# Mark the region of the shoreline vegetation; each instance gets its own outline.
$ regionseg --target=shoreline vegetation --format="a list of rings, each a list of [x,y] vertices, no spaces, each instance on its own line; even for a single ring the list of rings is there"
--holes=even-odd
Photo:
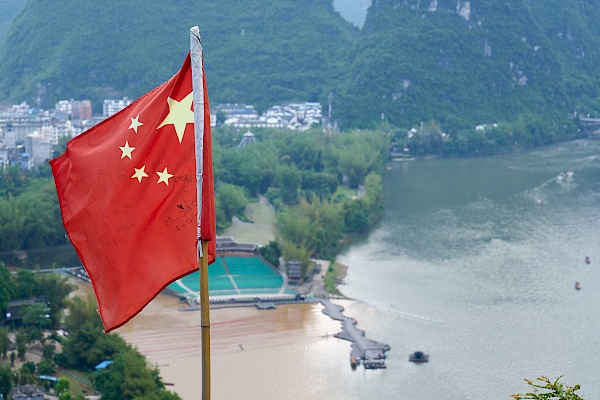
[[[238,217],[234,217],[230,226],[226,228],[221,232],[220,236],[232,236],[237,242],[244,242],[255,243],[259,245],[266,245],[271,241],[275,240],[275,228],[276,218],[275,211],[273,207],[264,196],[259,196],[258,201],[248,203],[244,211],[244,216],[247,221],[243,221]],[[337,286],[343,282],[347,274],[348,266],[339,263],[334,260],[322,274],[323,284],[324,290],[331,295],[346,298]],[[310,261],[315,264],[324,261],[314,259]],[[318,275],[314,278],[320,278]]]

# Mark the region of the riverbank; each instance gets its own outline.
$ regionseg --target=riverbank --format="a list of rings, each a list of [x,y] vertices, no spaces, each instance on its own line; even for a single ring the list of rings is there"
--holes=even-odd
[[[315,397],[315,392],[328,383],[320,380],[325,374],[318,371],[332,364],[350,368],[349,359],[352,343],[333,336],[343,330],[340,321],[326,315],[322,304],[317,302],[312,303],[277,305],[276,309],[260,310],[255,307],[211,308],[211,383],[213,399],[257,398],[262,399],[290,399]],[[201,350],[200,313],[178,311],[181,305],[176,297],[161,294],[154,299],[136,316],[126,324],[115,331],[145,356],[150,364],[157,367],[168,389],[176,392],[185,400],[196,399],[201,390]],[[274,238],[273,231],[265,228],[266,220],[274,224],[274,213],[266,201],[253,202],[255,223],[246,223],[238,220],[222,234],[233,236],[240,242],[253,242],[266,243]],[[321,265],[322,273],[302,288],[306,293],[325,294],[324,277],[329,267],[329,260],[313,260]],[[90,284],[77,280],[78,290],[75,295],[94,294]],[[336,282],[344,279],[345,266],[336,267]],[[352,303],[348,300],[331,300],[345,309]]]
[[[211,309],[211,383],[213,399],[255,398],[260,399],[294,399],[310,396],[314,389],[305,387],[315,381],[325,384],[314,374],[322,360],[346,367],[350,348],[349,342],[335,339],[332,335],[340,331],[340,322],[330,318],[322,312],[323,308],[320,303],[278,305],[276,309],[260,310],[254,307]],[[115,331],[147,357],[149,363],[158,367],[163,381],[169,384],[168,388],[176,392],[185,400],[196,399],[201,390],[201,357],[200,312],[177,312],[178,300],[165,295],[159,295],[139,314],[126,324]],[[341,304],[349,304],[344,300],[335,302]]]

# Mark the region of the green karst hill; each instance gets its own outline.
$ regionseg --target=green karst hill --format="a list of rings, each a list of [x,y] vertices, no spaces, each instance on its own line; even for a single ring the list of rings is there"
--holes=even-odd
[[[0,32],[6,31],[0,53],[0,103],[26,101],[48,109],[59,99],[92,99],[96,111],[104,98],[137,97],[169,78],[179,68],[189,47],[188,28],[199,24],[206,56],[205,65],[212,104],[233,102],[253,104],[260,110],[285,101],[319,101],[325,113],[342,128],[375,128],[386,122],[394,127],[411,128],[423,122],[438,124],[441,130],[456,135],[479,124],[506,123],[530,124],[537,120],[544,132],[563,129],[575,111],[584,115],[600,112],[600,6],[590,1],[563,2],[556,0],[472,1],[440,0],[373,0],[361,30],[334,10],[333,0],[204,0],[189,3],[172,0],[86,1],[65,0],[58,2],[27,0],[8,27],[0,18]]]
[[[205,66],[212,103],[233,102],[254,104],[259,108],[290,100],[316,101],[339,80],[358,29],[335,12],[331,0],[252,0],[248,1],[220,0],[184,2],[174,0],[86,1],[67,0],[58,2],[29,0],[13,20],[0,53],[0,98],[25,101],[48,108],[61,98],[92,98],[95,110],[101,106],[103,98],[138,97],[167,79],[180,67],[189,48],[189,28],[198,24],[206,54]]]
[[[488,1],[460,1],[450,0],[428,1],[409,0],[403,1],[381,0],[372,3],[350,66],[350,74],[339,89],[339,106],[336,115],[346,126],[370,127],[382,116],[392,124],[409,127],[422,121],[437,120],[447,127],[462,128],[481,124],[516,120],[519,115],[527,113],[559,119],[576,110],[583,111],[599,106],[600,72],[595,66],[600,57],[600,8],[592,2],[574,2],[517,0],[508,2]]]

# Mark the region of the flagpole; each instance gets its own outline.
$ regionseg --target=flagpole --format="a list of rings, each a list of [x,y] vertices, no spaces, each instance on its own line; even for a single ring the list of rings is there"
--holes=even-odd
[[[211,396],[210,352],[210,326],[209,303],[208,268],[208,241],[201,239],[202,255],[200,258],[200,294],[201,316],[202,357],[202,400],[209,400]]]
[[[208,278],[208,264],[209,258],[208,241],[201,238],[201,225],[209,221],[202,221],[203,177],[204,124],[205,108],[203,65],[203,52],[200,39],[199,28],[195,26],[190,29],[190,51],[192,70],[192,79],[194,103],[194,120],[197,186],[199,255],[200,287],[201,325],[202,373],[202,400],[210,400],[211,394],[210,347],[209,285]]]

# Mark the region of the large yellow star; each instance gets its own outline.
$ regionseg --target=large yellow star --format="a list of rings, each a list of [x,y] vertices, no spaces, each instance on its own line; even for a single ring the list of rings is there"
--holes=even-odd
[[[140,168],[134,168],[135,172],[133,176],[130,178],[137,178],[140,183],[141,183],[143,177],[144,178],[149,176],[144,172],[145,166],[145,165]]]
[[[158,129],[169,124],[173,124],[175,128],[180,144],[181,143],[187,123],[194,123],[194,113],[191,109],[193,101],[193,92],[191,92],[180,102],[169,97],[167,100],[169,107],[169,113],[163,121],[157,128]]]
[[[129,128],[127,129],[134,129],[134,130],[137,135],[138,131],[138,127],[144,125],[143,123],[139,122],[139,115],[135,118],[131,118],[131,124]]]
[[[132,159],[131,153],[136,149],[134,147],[130,147],[128,142],[127,140],[124,147],[118,147],[121,149],[122,153],[121,159],[123,159],[125,157]]]
[[[169,183],[168,179],[174,175],[167,172],[167,167],[165,167],[165,169],[161,172],[157,171],[156,173],[158,174],[159,178],[157,182],[157,184],[164,182],[168,187]]]

